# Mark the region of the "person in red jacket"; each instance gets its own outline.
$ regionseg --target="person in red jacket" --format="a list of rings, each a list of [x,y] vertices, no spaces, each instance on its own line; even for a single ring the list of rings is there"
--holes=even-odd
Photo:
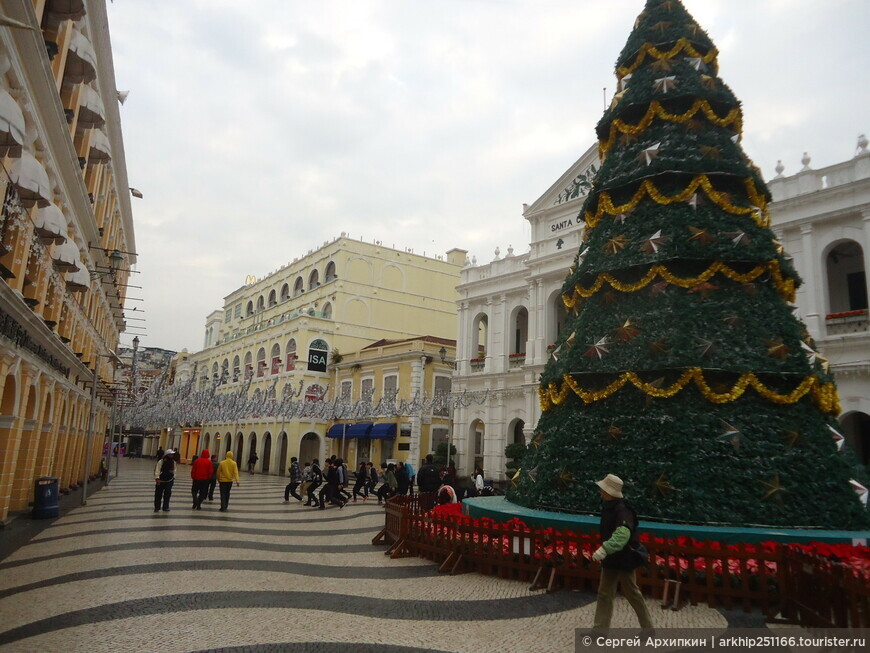
[[[214,467],[210,457],[210,453],[208,449],[204,449],[200,457],[195,460],[192,466],[191,475],[195,491],[193,502],[193,509],[197,510],[201,510],[201,505],[207,496],[210,482],[214,472]]]

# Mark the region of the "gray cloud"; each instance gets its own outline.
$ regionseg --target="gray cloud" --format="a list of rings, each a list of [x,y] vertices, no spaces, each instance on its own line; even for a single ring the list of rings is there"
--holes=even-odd
[[[145,192],[145,200],[133,200],[140,275],[148,321],[147,346],[200,348],[205,317],[250,274],[261,276],[343,232],[433,254],[462,246],[487,262],[496,246],[526,251],[529,232],[520,205],[535,200],[591,143],[603,108],[602,87],[613,93],[613,64],[643,4],[642,0],[448,1],[436,2],[258,0],[257,4],[212,0],[154,0],[148,3],[120,0],[108,6],[118,86],[132,92],[121,110],[130,183]],[[818,168],[852,156],[856,135],[866,130],[868,53],[863,44],[870,5],[862,0],[683,0],[720,49],[720,74],[745,105],[744,149],[769,178],[778,158],[794,173],[805,150]]]

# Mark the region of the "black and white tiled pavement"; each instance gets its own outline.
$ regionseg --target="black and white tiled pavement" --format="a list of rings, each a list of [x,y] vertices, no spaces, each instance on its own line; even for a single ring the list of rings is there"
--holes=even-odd
[[[405,653],[415,651],[527,652],[574,651],[575,628],[590,628],[595,595],[573,592],[530,592],[526,584],[474,574],[441,576],[433,563],[415,558],[391,560],[369,542],[383,524],[383,511],[372,501],[322,511],[283,501],[284,478],[243,474],[241,487],[233,487],[228,513],[218,513],[218,499],[193,512],[185,467],[175,484],[170,513],[153,513],[152,460],[123,460],[119,477],[89,498],[88,505],[70,511],[0,562],[0,652],[86,652],[296,651]],[[728,627],[730,616],[698,605],[675,612],[654,610],[657,627]],[[633,611],[620,599],[615,610],[613,627],[634,627]]]

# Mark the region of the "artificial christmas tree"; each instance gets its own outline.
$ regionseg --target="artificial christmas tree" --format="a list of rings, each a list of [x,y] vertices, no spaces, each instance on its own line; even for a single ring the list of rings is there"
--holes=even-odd
[[[618,92],[597,127],[602,165],[580,215],[585,222],[584,241],[562,289],[569,316],[541,380],[539,392],[543,414],[507,498],[526,507],[576,512],[597,512],[600,502],[594,480],[610,472],[619,475],[640,515],[647,518],[705,523],[841,528],[867,528],[870,518],[855,489],[867,483],[866,473],[837,430],[838,401],[832,376],[791,304],[799,278],[769,228],[768,193],[761,175],[740,148],[742,111],[732,92],[718,77],[716,48],[678,0],[649,0],[617,62]]]

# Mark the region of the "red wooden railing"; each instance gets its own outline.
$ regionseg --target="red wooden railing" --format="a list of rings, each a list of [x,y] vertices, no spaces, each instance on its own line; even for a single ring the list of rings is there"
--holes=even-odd
[[[728,547],[718,542],[681,541],[651,538],[645,543],[650,555],[650,565],[638,571],[638,586],[650,596],[665,596],[665,586],[679,588],[679,597],[694,604],[705,603],[711,607],[759,609],[773,619],[809,626],[848,628],[870,628],[870,584],[849,566],[784,545],[762,547],[754,544]],[[600,545],[597,534],[531,529],[515,521],[501,524],[486,520],[433,515],[434,495],[390,498],[385,508],[385,525],[372,542],[389,544],[386,554],[395,557],[417,556],[437,562],[444,573],[476,572],[529,583],[532,589],[570,589],[596,591],[601,566],[591,561],[591,553]]]

